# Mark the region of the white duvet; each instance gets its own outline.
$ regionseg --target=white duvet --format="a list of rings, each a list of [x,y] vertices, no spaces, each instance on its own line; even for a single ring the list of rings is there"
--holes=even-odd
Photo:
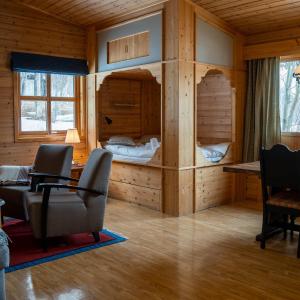
[[[226,154],[230,145],[230,143],[219,143],[221,144],[207,145],[202,145],[198,146],[202,152],[204,157],[209,161],[212,162],[216,163],[222,160]]]
[[[114,155],[130,157],[145,158],[151,159],[154,155],[156,151],[160,146],[160,142],[155,138],[152,138],[148,143],[140,145],[135,146],[119,145],[108,145],[110,144],[105,145],[105,149],[111,151]]]

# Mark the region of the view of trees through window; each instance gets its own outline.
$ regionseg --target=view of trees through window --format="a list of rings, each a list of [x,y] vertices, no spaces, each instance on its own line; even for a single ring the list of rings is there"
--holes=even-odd
[[[51,133],[59,131],[64,131],[75,126],[75,77],[70,75],[53,74],[49,75],[41,73],[20,72],[20,108],[21,116],[20,125],[22,132],[46,132]]]
[[[297,82],[293,75],[295,69],[300,63],[300,61],[284,61],[280,63],[280,110],[281,128],[282,132],[300,132],[300,86]]]

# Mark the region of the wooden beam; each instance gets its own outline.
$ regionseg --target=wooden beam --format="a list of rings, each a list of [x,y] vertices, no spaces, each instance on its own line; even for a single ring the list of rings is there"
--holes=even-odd
[[[248,60],[261,58],[272,57],[286,56],[293,55],[300,55],[300,39],[290,39],[288,40],[265,43],[252,45],[248,45],[244,47],[244,59]]]
[[[174,170],[164,170],[163,177],[163,186],[164,212],[176,216],[189,214],[193,212],[194,200],[194,169],[180,171],[179,168],[193,166],[195,162],[194,135],[195,130],[194,125],[194,66],[193,62],[194,56],[194,7],[189,3],[183,0],[174,0],[167,3],[165,14],[165,59],[169,61],[164,65],[163,118],[163,131],[162,135],[163,147],[163,165],[177,168]]]
[[[97,55],[98,57],[97,50],[97,41],[96,30],[95,26],[90,26],[87,30],[87,57],[88,63],[89,73],[96,73],[97,71]]]

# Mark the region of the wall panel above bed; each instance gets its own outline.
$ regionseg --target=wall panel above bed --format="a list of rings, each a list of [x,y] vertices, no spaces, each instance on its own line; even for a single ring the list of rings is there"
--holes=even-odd
[[[139,20],[102,30],[97,33],[98,47],[98,72],[100,72],[117,69],[140,65],[161,61],[162,53],[162,13],[158,13]]]
[[[196,61],[204,63],[224,66],[231,67],[233,66],[234,48],[234,41],[232,37],[228,34],[221,30],[211,25],[204,21],[200,18],[196,18]]]

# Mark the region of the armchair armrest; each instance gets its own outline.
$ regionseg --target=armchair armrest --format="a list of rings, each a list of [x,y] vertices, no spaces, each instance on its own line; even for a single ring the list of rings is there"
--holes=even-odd
[[[28,176],[33,177],[37,177],[45,179],[46,178],[59,179],[71,181],[79,182],[79,180],[74,178],[58,175],[51,174],[47,173],[29,173]]]
[[[84,191],[92,193],[98,195],[103,195],[105,194],[98,191],[81,187],[72,185],[68,185],[56,183],[40,183],[38,186],[39,188],[44,189],[51,190],[51,188],[66,189],[74,189],[80,191]]]

